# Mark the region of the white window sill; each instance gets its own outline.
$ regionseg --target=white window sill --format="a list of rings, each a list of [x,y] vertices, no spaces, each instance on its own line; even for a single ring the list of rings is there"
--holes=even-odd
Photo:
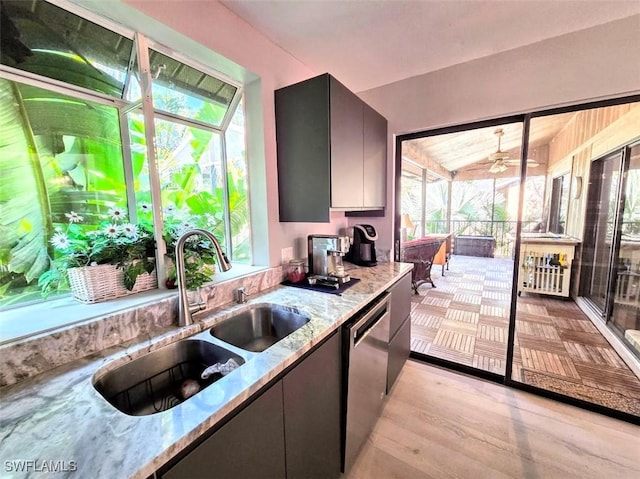
[[[123,310],[137,307],[176,295],[178,290],[158,289],[99,303],[91,304],[79,303],[69,296],[57,299],[3,311],[0,315],[0,345],[17,341],[37,335],[45,335],[52,332],[98,318],[113,314]],[[222,273],[217,271],[211,284],[215,284],[224,282],[266,269],[266,266],[251,266],[240,264],[233,264],[232,270]]]

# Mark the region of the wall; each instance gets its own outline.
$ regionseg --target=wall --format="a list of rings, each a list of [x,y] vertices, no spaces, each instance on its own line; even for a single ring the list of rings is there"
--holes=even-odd
[[[640,57],[637,52],[640,44],[640,14],[624,19],[551,39],[361,92],[358,95],[388,119],[390,132],[390,148],[394,145],[393,135],[421,131],[443,126],[453,125],[592,100],[640,93]],[[375,220],[382,235],[392,235],[393,210],[388,207],[386,218]],[[392,192],[393,176],[388,179],[388,189]],[[391,163],[395,155],[391,149],[389,156]]]
[[[550,151],[548,177],[549,184],[553,177],[567,172],[571,173],[571,185],[569,209],[566,233],[582,240],[583,235],[586,204],[587,188],[589,181],[589,170],[591,161],[602,156],[608,152],[625,144],[640,136],[640,104],[634,103],[582,111],[577,113],[553,139],[550,144]],[[576,186],[575,177],[582,177],[583,183],[579,198],[574,198],[575,194],[573,190]],[[546,189],[550,193],[550,183]]]

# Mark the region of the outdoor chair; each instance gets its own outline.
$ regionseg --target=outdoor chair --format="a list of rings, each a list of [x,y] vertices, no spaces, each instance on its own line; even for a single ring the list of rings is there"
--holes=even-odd
[[[415,294],[418,294],[418,287],[424,283],[430,283],[433,288],[436,287],[431,277],[431,270],[435,255],[446,238],[437,238],[425,237],[403,243],[401,247],[401,262],[413,263],[414,267],[412,271],[412,287]]]

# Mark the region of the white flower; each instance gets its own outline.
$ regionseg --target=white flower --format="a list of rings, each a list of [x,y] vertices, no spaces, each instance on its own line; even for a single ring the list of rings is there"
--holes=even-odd
[[[141,203],[139,206],[141,211],[147,213],[152,211],[152,205],[148,203],[144,202],[146,203]]]
[[[71,213],[65,213],[65,215],[68,219],[70,223],[79,223],[81,222],[85,219],[77,213],[73,211],[69,212]]]
[[[176,209],[174,205],[170,205],[166,207],[165,206],[164,211],[165,215],[169,216],[175,213]]]
[[[123,220],[127,216],[125,210],[116,207],[109,209],[109,213],[114,220]]]
[[[61,249],[65,249],[70,245],[69,240],[69,238],[63,233],[56,233],[52,238],[50,241],[52,245],[56,248]]]
[[[119,232],[119,227],[114,224],[110,224],[105,227],[103,231],[108,237],[113,238],[117,236]]]
[[[126,237],[131,238],[137,238],[138,236],[138,226],[130,223],[128,223],[121,226],[121,230]]]

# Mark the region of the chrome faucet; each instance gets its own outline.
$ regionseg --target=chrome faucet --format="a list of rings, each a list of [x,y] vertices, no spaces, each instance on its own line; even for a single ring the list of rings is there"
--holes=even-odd
[[[178,280],[179,298],[179,326],[191,325],[193,321],[192,316],[193,314],[206,308],[206,302],[189,303],[186,284],[185,263],[185,244],[189,237],[196,235],[201,235],[208,239],[212,244],[216,254],[219,267],[222,272],[230,270],[231,266],[222,251],[220,245],[214,235],[208,231],[201,229],[193,229],[184,233],[178,240],[175,247],[176,255],[176,267]]]

